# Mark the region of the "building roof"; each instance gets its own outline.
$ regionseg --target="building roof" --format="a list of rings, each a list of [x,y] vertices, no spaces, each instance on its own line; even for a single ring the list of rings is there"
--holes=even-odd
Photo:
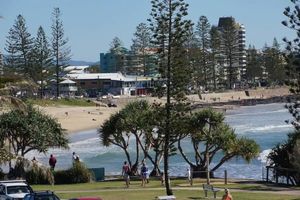
[[[90,73],[86,74],[67,74],[66,77],[73,80],[77,79],[78,80],[101,80],[105,79],[106,80],[123,81],[135,81],[136,79],[136,77],[127,77],[125,76],[121,73]]]
[[[68,73],[78,74],[79,73],[85,73],[85,70],[90,66],[68,66],[64,68],[64,71]]]
[[[58,84],[73,84],[77,83],[69,79],[67,79],[63,81]]]

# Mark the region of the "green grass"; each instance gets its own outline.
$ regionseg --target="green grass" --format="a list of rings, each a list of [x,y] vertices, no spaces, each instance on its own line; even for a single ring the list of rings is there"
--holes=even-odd
[[[25,100],[28,102],[36,105],[45,106],[95,106],[95,103],[89,100],[83,99],[70,99],[65,98],[61,99],[57,99],[53,100],[47,99],[31,99]]]
[[[117,181],[101,182],[81,184],[59,185],[33,185],[33,190],[53,190],[61,199],[68,199],[76,197],[97,196],[102,198],[105,200],[154,200],[156,196],[165,195],[165,188],[161,186],[159,180],[152,180],[143,188],[140,181],[131,181],[130,188],[126,189],[123,181]],[[280,190],[280,188],[267,186],[269,185],[255,183],[251,184],[245,183],[233,183],[225,185],[216,181],[213,185],[220,188],[232,188],[232,194],[235,200],[237,199],[246,200],[300,200],[300,197],[293,195],[280,194],[274,193],[274,190]],[[203,180],[196,180],[194,186],[189,186],[185,180],[173,180],[171,181],[174,194],[178,200],[195,200],[206,199],[202,190],[202,186]],[[219,191],[217,196],[220,199],[223,194],[223,191]],[[212,199],[213,194],[209,192],[209,196]],[[234,189],[239,189],[243,191],[234,191]],[[299,189],[299,187],[293,189]]]

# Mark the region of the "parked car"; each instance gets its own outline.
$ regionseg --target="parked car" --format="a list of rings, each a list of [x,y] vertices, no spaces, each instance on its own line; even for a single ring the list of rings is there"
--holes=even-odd
[[[35,192],[28,194],[25,195],[24,200],[60,200],[59,197],[58,197],[53,193],[55,192],[49,191],[37,191],[39,192]]]
[[[29,186],[25,180],[8,180],[6,181],[0,181],[0,200],[23,200],[24,196],[33,192],[32,188]]]
[[[106,105],[109,107],[117,107],[117,105],[115,103],[111,102]]]
[[[110,100],[109,101],[107,104],[108,107],[117,107],[117,104],[114,102],[116,101]]]
[[[79,198],[74,198],[68,200],[104,200],[102,198],[98,197],[77,197]]]

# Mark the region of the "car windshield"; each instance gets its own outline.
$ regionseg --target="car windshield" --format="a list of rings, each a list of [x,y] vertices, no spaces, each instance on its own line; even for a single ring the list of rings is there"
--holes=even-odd
[[[26,186],[8,186],[7,189],[7,194],[11,194],[22,193],[30,193],[30,189]]]
[[[58,196],[57,198],[56,195],[36,195],[35,197],[34,195],[34,200],[59,200]]]

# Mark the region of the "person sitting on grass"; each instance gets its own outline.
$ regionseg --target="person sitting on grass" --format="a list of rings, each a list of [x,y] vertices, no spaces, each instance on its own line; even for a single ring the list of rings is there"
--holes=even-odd
[[[224,196],[223,194],[222,200],[233,200],[233,199],[228,189],[226,187],[225,192]]]

